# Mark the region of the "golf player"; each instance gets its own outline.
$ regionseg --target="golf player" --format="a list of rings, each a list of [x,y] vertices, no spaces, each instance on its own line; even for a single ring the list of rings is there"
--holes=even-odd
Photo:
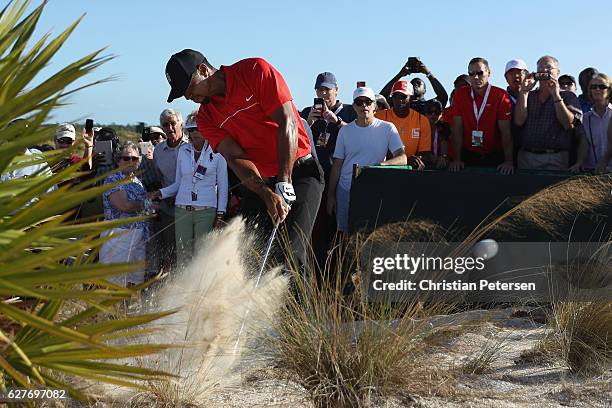
[[[217,69],[198,51],[186,49],[171,56],[166,66],[166,76],[171,87],[168,103],[182,96],[201,105],[196,119],[199,132],[206,137],[213,149],[224,156],[228,165],[245,187],[242,205],[242,213],[251,224],[256,223],[268,237],[277,222],[284,222],[294,258],[300,267],[305,265],[307,247],[320,203],[324,185],[323,173],[318,162],[311,154],[311,145],[284,78],[271,64],[260,58],[248,58]]]

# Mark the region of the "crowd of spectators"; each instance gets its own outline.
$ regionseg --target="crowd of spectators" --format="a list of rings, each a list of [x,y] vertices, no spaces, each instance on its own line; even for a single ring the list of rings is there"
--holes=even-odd
[[[336,231],[347,232],[353,165],[410,165],[413,170],[440,169],[457,172],[470,167],[489,167],[509,176],[517,170],[548,170],[603,173],[612,171],[612,94],[610,77],[588,67],[578,74],[579,96],[574,75],[561,74],[559,61],[551,56],[542,56],[532,72],[522,59],[511,59],[506,65],[504,75],[507,82],[505,89],[489,83],[491,72],[487,59],[473,57],[467,64],[467,73],[457,76],[449,97],[443,85],[419,58],[411,58],[378,94],[364,83],[358,83],[348,104],[338,99],[339,82],[332,72],[322,72],[314,80],[315,102],[299,112],[311,139],[311,152],[323,169],[326,185],[313,233],[317,258],[323,257]],[[107,231],[105,235],[116,236],[105,243],[100,253],[100,263],[146,260],[146,269],[115,279],[121,285],[139,284],[146,276],[184,266],[192,257],[196,247],[195,242],[217,227],[239,206],[240,184],[228,169],[225,159],[211,148],[205,135],[198,131],[195,119],[198,112],[191,112],[184,122],[181,112],[166,108],[160,114],[159,125],[144,128],[140,143],[121,142],[112,128],[95,128],[81,133],[83,156],[72,152],[53,168],[40,164],[2,175],[1,180],[61,171],[71,164],[80,163],[94,175],[107,175],[103,182],[114,186],[104,193],[101,201],[105,220],[114,220],[154,212],[158,215],[149,221],[135,221]],[[70,149],[78,140],[74,125],[65,123],[57,126],[54,149]],[[435,93],[435,99],[425,100],[426,82],[420,77],[407,78],[416,74],[423,76]],[[24,155],[41,154],[39,149],[24,150]],[[106,151],[95,147],[105,141]]]

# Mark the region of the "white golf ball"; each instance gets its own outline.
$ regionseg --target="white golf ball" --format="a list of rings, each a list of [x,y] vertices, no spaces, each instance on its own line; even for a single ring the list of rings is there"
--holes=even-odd
[[[485,239],[475,244],[472,251],[474,256],[477,258],[490,259],[497,255],[499,249],[499,245],[495,240],[491,239]]]

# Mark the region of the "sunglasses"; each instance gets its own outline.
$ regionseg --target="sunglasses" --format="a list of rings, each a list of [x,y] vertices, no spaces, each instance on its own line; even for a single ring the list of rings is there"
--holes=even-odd
[[[604,84],[592,84],[591,86],[590,84],[590,89],[593,90],[599,89],[600,90],[604,90],[608,88],[608,86]]]
[[[73,142],[74,141],[70,138],[67,138],[63,137],[65,138],[60,138],[56,140],[58,144],[72,144]]]
[[[484,71],[480,70],[481,71],[468,72],[468,75],[473,77],[474,76],[478,76],[482,77],[485,73]]]
[[[354,100],[354,102],[355,105],[360,107],[365,106],[371,106],[373,103],[373,101],[369,99],[358,99]]]
[[[122,156],[121,159],[126,162],[130,161],[135,162],[136,162],[140,160],[140,156]]]

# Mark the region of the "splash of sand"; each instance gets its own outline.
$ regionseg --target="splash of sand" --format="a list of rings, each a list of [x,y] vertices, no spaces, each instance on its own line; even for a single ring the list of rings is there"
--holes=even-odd
[[[163,283],[162,287],[145,300],[142,312],[151,312],[178,309],[177,313],[155,322],[151,326],[162,329],[147,339],[151,342],[181,345],[176,349],[172,349],[160,355],[150,356],[138,361],[138,365],[168,372],[179,377],[171,381],[148,384],[154,392],[136,395],[132,392],[124,392],[112,399],[119,401],[129,399],[132,405],[182,406],[192,403],[201,404],[216,391],[237,384],[240,378],[241,366],[248,351],[254,335],[265,330],[281,303],[286,292],[287,280],[279,275],[278,269],[268,272],[256,288],[251,272],[246,266],[246,259],[253,256],[254,238],[245,232],[244,222],[237,218],[224,229],[211,233],[201,243],[200,249],[189,266]],[[244,332],[240,335],[240,347],[235,351],[236,339],[248,309]]]

